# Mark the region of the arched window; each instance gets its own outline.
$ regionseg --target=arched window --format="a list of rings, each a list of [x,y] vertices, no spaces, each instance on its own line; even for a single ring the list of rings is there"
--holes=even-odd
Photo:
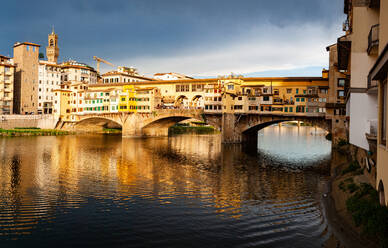
[[[54,46],[54,40],[52,39],[50,39],[50,46]]]

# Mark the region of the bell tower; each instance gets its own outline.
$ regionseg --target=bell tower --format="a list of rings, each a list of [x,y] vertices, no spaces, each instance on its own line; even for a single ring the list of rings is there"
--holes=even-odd
[[[48,45],[46,48],[46,55],[49,62],[53,62],[57,63],[59,55],[58,41],[58,37],[56,33],[55,35],[54,28],[53,26],[52,33],[48,35]]]

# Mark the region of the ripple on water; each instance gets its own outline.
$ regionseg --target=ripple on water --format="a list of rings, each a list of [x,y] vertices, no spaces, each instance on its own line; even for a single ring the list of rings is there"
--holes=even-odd
[[[320,174],[312,171],[280,170],[271,165],[285,163],[267,143],[266,151],[255,155],[247,155],[236,147],[220,146],[218,136],[179,136],[168,139],[122,139],[118,137],[89,136],[83,137],[68,136],[64,137],[47,137],[2,139],[3,148],[0,155],[0,246],[34,246],[38,244],[43,247],[59,246],[68,247],[120,247],[124,246],[135,247],[292,247],[320,247],[329,234],[320,203],[318,184],[323,180]],[[299,145],[320,146],[325,143],[318,137],[310,137],[308,142],[300,141]],[[272,136],[272,145],[282,140],[274,129],[265,133]],[[325,162],[325,151],[321,158],[314,155],[319,164]],[[285,135],[292,140],[293,134],[285,131]],[[287,164],[293,166],[292,160]]]

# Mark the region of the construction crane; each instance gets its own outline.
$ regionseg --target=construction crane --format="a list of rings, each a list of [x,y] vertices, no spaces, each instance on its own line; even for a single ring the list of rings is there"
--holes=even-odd
[[[105,60],[95,56],[93,56],[93,58],[97,63],[97,72],[100,73],[100,62],[102,62],[113,67],[117,67],[115,65]]]

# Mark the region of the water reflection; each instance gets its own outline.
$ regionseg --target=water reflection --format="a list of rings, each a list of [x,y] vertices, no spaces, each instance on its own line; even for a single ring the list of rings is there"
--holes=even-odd
[[[261,154],[276,158],[277,161],[281,161],[292,166],[297,165],[302,167],[309,166],[315,166],[318,161],[326,160],[330,158],[331,150],[331,142],[325,139],[326,132],[323,129],[311,127],[301,127],[284,125],[280,127],[276,125],[265,128],[258,132],[259,140],[258,145],[258,149]]]
[[[92,246],[101,247],[112,246],[203,247],[236,247],[253,246],[288,247],[291,241],[295,247],[319,247],[327,237],[327,225],[322,213],[319,197],[319,187],[325,177],[312,171],[298,171],[280,170],[272,166],[273,160],[262,159],[266,154],[247,155],[237,146],[221,146],[219,136],[183,136],[169,138],[125,139],[115,136],[102,136],[26,137],[1,139],[0,191],[0,244],[18,246],[29,245],[52,246]]]

